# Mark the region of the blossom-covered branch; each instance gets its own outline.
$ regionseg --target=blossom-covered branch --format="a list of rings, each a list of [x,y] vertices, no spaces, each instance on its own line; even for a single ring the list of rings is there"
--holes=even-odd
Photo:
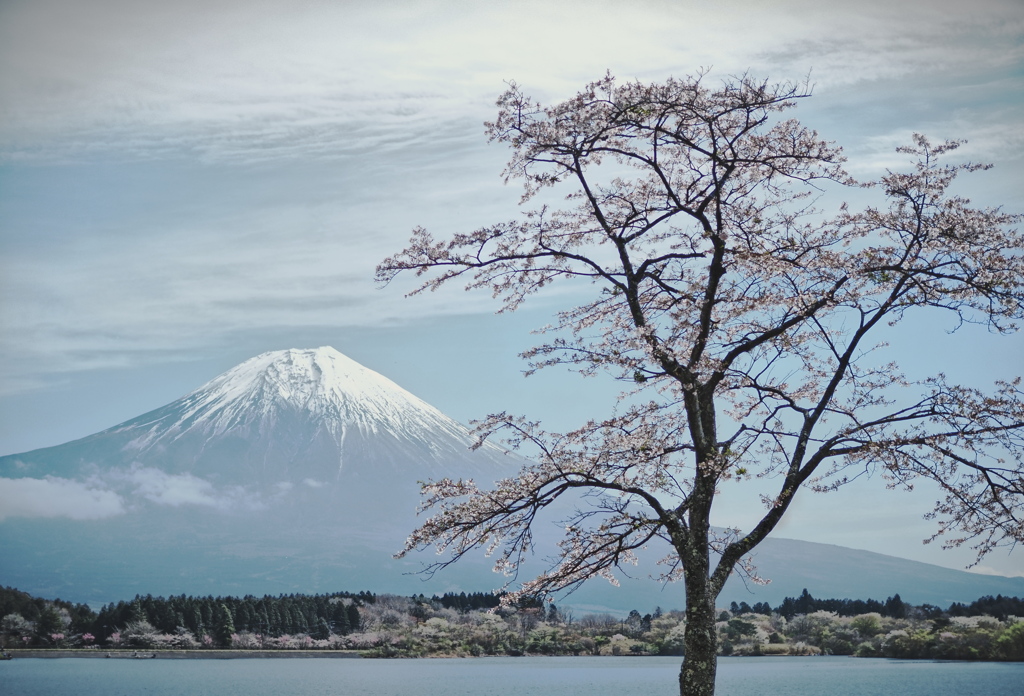
[[[909,380],[886,354],[886,332],[912,311],[947,312],[958,326],[981,324],[999,332],[1013,331],[1024,312],[1024,239],[1015,227],[1021,217],[995,208],[977,208],[949,191],[957,176],[987,168],[975,163],[947,164],[960,142],[932,143],[921,134],[900,151],[913,162],[908,172],[890,172],[871,185],[887,202],[857,212],[843,204],[829,217],[814,206],[854,182],[844,170],[842,149],[783,113],[810,94],[806,85],[764,83],[744,74],[713,87],[700,75],[657,83],[620,83],[608,74],[561,103],[542,107],[513,83],[498,101],[498,114],[486,132],[513,152],[503,176],[524,185],[519,218],[441,240],[417,227],[406,249],[379,264],[376,278],[384,284],[409,271],[424,279],[414,292],[433,290],[453,281],[491,292],[508,311],[555,283],[569,284],[578,303],[561,309],[542,342],[524,355],[533,370],[562,364],[587,375],[606,372],[628,385],[607,416],[565,434],[546,433],[536,424],[500,413],[480,424],[481,437],[499,434],[537,456],[519,475],[484,491],[471,482],[436,481],[424,487],[431,516],[410,538],[405,552],[433,544],[451,562],[479,546],[497,555],[496,569],[514,575],[533,546],[532,527],[549,510],[563,517],[565,536],[549,569],[522,589],[531,593],[573,588],[593,575],[610,578],[648,545],[667,545],[665,577],[684,580],[688,620],[681,693],[711,694],[714,680],[714,599],[732,572],[753,572],[743,558],[773,531],[801,490],[833,490],[861,473],[877,471],[896,487],[927,478],[945,493],[933,512],[946,545],[972,542],[980,557],[997,546],[1022,541],[1024,399],[1012,374],[990,394],[943,379]],[[709,521],[723,480],[756,476],[764,483],[765,511],[750,529],[716,534]]]

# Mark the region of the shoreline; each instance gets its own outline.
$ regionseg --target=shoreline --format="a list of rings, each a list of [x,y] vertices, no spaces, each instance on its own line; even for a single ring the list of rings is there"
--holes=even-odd
[[[271,658],[298,659],[362,659],[361,654],[357,651],[329,650],[148,650],[142,651],[79,649],[8,649],[8,654],[14,659],[30,658],[45,659],[74,658],[97,659],[221,659]]]

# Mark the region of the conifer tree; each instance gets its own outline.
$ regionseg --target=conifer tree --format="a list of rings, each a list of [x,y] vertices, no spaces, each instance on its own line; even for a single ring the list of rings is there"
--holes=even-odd
[[[225,647],[231,646],[232,636],[236,631],[234,623],[234,619],[230,610],[226,604],[220,603],[217,608],[217,614],[214,627],[214,637],[218,644]]]

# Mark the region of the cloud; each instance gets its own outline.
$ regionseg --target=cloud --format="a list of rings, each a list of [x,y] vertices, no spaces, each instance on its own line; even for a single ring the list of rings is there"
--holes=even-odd
[[[44,518],[65,517],[77,520],[99,519],[119,515],[125,512],[123,499],[116,492],[101,489],[89,484],[62,478],[48,476],[42,479],[28,478],[0,478],[0,520],[12,517],[23,517]]]
[[[258,494],[238,485],[219,489],[209,481],[191,474],[170,474],[157,468],[136,466],[126,471],[111,472],[107,478],[122,488],[126,483],[131,493],[125,493],[126,498],[141,498],[155,504],[172,507],[191,506],[209,507],[223,511],[242,509],[254,510],[264,508],[264,502]]]
[[[965,569],[978,574],[1005,577],[1024,577],[1024,570],[1000,570],[984,564]]]
[[[70,184],[80,196],[61,205],[87,208],[90,201],[109,200],[112,191],[133,192],[140,186],[163,190],[189,186],[189,195],[147,201],[147,210],[140,219],[119,204],[94,214],[85,229],[69,221],[79,232],[54,238],[52,228],[36,228],[32,191],[24,190],[10,210],[25,209],[7,216],[10,244],[0,261],[0,347],[0,393],[32,388],[32,375],[138,364],[150,351],[183,353],[205,348],[227,333],[258,329],[315,326],[377,326],[413,312],[435,315],[494,311],[494,303],[487,296],[450,291],[403,300],[403,279],[382,292],[372,282],[375,263],[402,247],[415,224],[429,224],[434,230],[459,229],[505,216],[514,205],[518,192],[500,185],[498,163],[480,168],[454,163],[439,173],[441,157],[422,163],[410,162],[408,154],[383,172],[368,163],[359,173],[340,168],[281,168],[270,181],[262,171],[241,171],[230,166],[184,167],[170,174],[135,164]],[[466,217],[467,201],[473,201],[478,213]],[[426,184],[443,179],[447,185],[439,191]],[[191,197],[197,179],[207,186]]]
[[[285,158],[338,158],[366,152],[398,152],[426,137],[436,140],[459,139],[463,123],[479,124],[504,80],[515,79],[543,99],[564,97],[608,69],[625,78],[661,78],[710,66],[724,74],[750,69],[797,79],[811,71],[822,85],[845,85],[917,72],[1014,63],[1021,20],[1013,2],[994,0],[968,6],[933,1],[840,3],[802,0],[709,3],[664,1],[470,4],[433,1],[387,3],[261,3],[259,13],[243,2],[180,3],[42,0],[6,9],[0,21],[0,62],[13,68],[1,74],[0,150],[15,158],[78,158],[109,150],[133,157],[165,157],[185,153],[208,160],[276,161]]]
[[[0,60],[20,68],[0,75],[0,94],[4,94],[6,125],[0,126],[0,138],[8,155],[17,159],[45,157],[78,158],[107,150],[145,158],[191,154],[210,160],[243,160],[253,162],[292,157],[340,157],[372,149],[379,152],[398,148],[436,130],[437,121],[459,113],[466,104],[415,67],[401,63],[407,57],[401,47],[423,30],[362,3],[299,9],[292,3],[266,3],[258,14],[246,3],[208,3],[201,8],[182,5],[171,11],[151,3],[65,3],[46,2],[6,13],[7,31],[0,31]],[[389,22],[387,32],[380,31],[380,22]]]
[[[1010,76],[1021,57],[1019,5],[1011,0],[985,0],[981,6],[919,0],[901,3],[872,0],[858,4],[804,0],[696,2],[658,0],[577,2],[455,3],[426,0],[379,3],[262,2],[258,12],[241,0],[158,2],[147,0],[36,1],[0,4],[0,354],[0,396],[36,389],[79,370],[128,367],[221,348],[242,332],[291,334],[307,328],[393,325],[453,314],[474,315],[496,309],[484,294],[446,290],[405,301],[408,278],[379,293],[371,281],[374,265],[403,245],[415,224],[439,232],[464,231],[513,216],[518,192],[497,177],[507,153],[483,142],[481,122],[493,116],[493,99],[510,78],[543,101],[565,98],[609,68],[622,79],[661,79],[710,66],[716,76],[744,71],[779,79],[810,77],[818,84],[811,108],[829,104],[835,115],[827,133],[849,149],[854,172],[873,172],[894,161],[891,148],[915,130],[970,139],[983,158],[1021,158],[1019,80]],[[1000,179],[1012,193],[1022,178],[1000,166]]]
[[[155,468],[138,468],[132,470],[127,479],[135,485],[135,493],[157,504],[178,507],[182,505],[195,505],[213,507],[223,507],[227,500],[216,495],[214,487],[210,482],[189,474],[172,475]]]

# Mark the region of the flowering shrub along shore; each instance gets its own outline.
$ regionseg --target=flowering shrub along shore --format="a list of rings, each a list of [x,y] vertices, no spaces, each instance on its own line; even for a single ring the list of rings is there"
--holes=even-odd
[[[576,616],[551,604],[526,602],[515,608],[499,608],[496,596],[485,594],[403,597],[370,593],[237,598],[145,597],[106,606],[98,614],[81,605],[37,599],[8,588],[0,591],[0,637],[5,647],[88,647],[149,649],[358,650],[371,657],[519,655],[680,655],[683,649],[683,613],[656,609],[644,616],[634,609],[626,618],[592,614]],[[852,655],[870,657],[1024,661],[1024,599],[987,596],[969,605],[955,604],[945,610],[930,605],[912,606],[901,601],[898,595],[885,601],[817,600],[805,591],[799,598],[788,598],[774,610],[765,603],[733,605],[718,612],[717,628],[721,655]]]

